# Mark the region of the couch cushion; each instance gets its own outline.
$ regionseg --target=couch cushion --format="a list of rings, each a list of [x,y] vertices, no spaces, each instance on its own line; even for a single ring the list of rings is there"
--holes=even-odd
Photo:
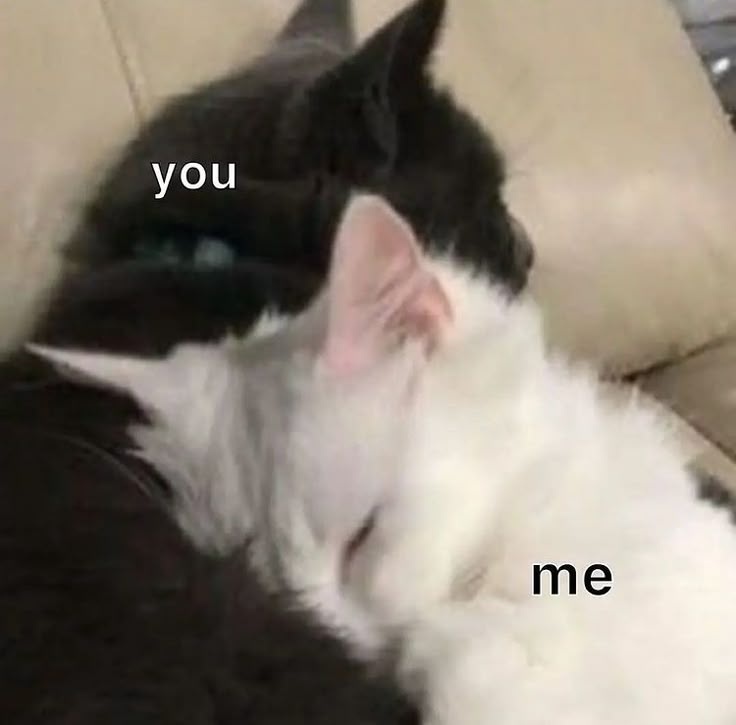
[[[132,130],[135,120],[128,89],[118,61],[104,14],[97,2],[86,0],[33,0],[10,0],[0,3],[0,103],[2,110],[0,145],[0,254],[0,350],[8,346],[22,331],[58,270],[58,258],[54,250],[74,215],[90,172],[118,141]]]
[[[709,348],[678,362],[648,373],[639,381],[643,388],[686,420],[690,425],[715,444],[731,458],[736,459],[736,340]]]
[[[167,0],[101,0],[114,30],[120,52],[130,78],[138,107],[145,116],[149,115],[170,95],[221,74],[229,69],[246,62],[265,47],[276,28],[282,23],[296,3],[291,0],[177,0],[175,7]]]
[[[685,360],[645,375],[636,382],[671,425],[693,464],[698,470],[711,474],[736,496],[736,341],[732,341],[695,355]]]

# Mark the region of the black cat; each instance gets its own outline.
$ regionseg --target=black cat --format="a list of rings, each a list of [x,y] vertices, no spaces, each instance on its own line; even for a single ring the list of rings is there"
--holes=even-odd
[[[410,725],[416,715],[390,681],[352,660],[336,637],[316,626],[307,614],[295,610],[293,598],[266,593],[249,568],[246,543],[226,558],[209,558],[193,548],[168,517],[166,484],[129,451],[126,427],[141,415],[134,405],[121,397],[72,385],[23,352],[0,365],[0,722],[16,725],[290,725]],[[35,338],[60,344],[158,354],[184,339],[218,339],[227,329],[247,329],[264,306],[290,311],[303,305],[312,289],[282,272],[245,264],[202,275],[181,267],[132,264],[86,273],[62,288]]]
[[[445,8],[442,0],[419,0],[354,51],[348,2],[341,0],[305,0],[268,53],[250,67],[172,102],[129,146],[91,202],[70,244],[70,256],[83,261],[82,271],[64,278],[34,338],[52,344],[160,355],[179,341],[216,339],[229,330],[246,330],[267,306],[288,311],[302,308],[314,293],[327,264],[332,228],[353,188],[374,189],[389,198],[433,244],[449,245],[515,291],[524,286],[532,249],[505,209],[500,193],[504,170],[499,154],[474,122],[429,82],[427,66]],[[247,567],[247,542],[229,558],[210,559],[195,551],[168,520],[166,484],[131,454],[125,429],[141,413],[130,403],[102,392],[74,387],[22,352],[0,368],[0,721],[36,725],[290,723],[399,724],[417,717],[392,684],[354,663],[334,636],[317,628],[305,613],[292,611],[289,597],[266,594]],[[164,199],[154,200],[158,189],[151,162],[237,163],[236,190],[192,192],[173,181]],[[215,237],[235,251],[238,264],[218,269],[129,262],[170,244],[184,261],[193,258],[203,239]]]
[[[349,0],[304,0],[267,52],[248,67],[171,101],[130,143],[91,202],[70,244],[71,257],[97,261],[161,254],[164,248],[190,260],[202,239],[221,239],[238,257],[266,261],[322,275],[328,260],[327,240],[350,192],[356,188],[382,193],[415,227],[420,236],[437,245],[445,245],[515,291],[524,286],[532,259],[532,248],[522,229],[509,214],[500,195],[505,171],[501,155],[477,123],[454,103],[449,94],[434,87],[429,74],[430,58],[439,34],[445,7],[445,0],[417,0],[356,49],[354,44]],[[164,197],[156,200],[160,187],[151,164],[189,163],[236,165],[236,189],[186,189],[175,173]]]

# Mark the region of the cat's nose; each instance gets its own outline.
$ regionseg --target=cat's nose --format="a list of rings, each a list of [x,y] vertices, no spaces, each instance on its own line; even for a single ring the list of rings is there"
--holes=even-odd
[[[522,223],[517,218],[512,218],[511,222],[514,239],[513,261],[516,272],[526,280],[526,278],[534,263],[535,257],[535,250],[530,237]]]

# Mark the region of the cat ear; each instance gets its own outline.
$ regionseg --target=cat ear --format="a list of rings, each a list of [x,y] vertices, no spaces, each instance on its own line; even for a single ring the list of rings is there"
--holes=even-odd
[[[302,0],[298,5],[278,36],[276,42],[287,41],[295,39],[321,39],[335,45],[339,50],[349,51],[354,46],[354,38],[351,0]]]
[[[445,10],[445,0],[417,0],[372,34],[352,56],[342,63],[343,71],[355,79],[373,76],[384,81],[387,92],[400,91],[402,82],[415,82],[424,75],[438,37]]]
[[[449,301],[435,276],[426,269],[421,251],[410,227],[387,203],[378,197],[363,194],[350,202],[337,231],[327,286],[328,324],[322,360],[328,370],[340,374],[349,374],[357,372],[378,361],[392,345],[407,337],[419,340],[429,348],[436,342],[451,313]]]
[[[33,344],[26,347],[30,352],[50,362],[60,373],[69,378],[100,387],[108,388],[128,395],[141,404],[152,409],[165,410],[176,392],[177,376],[173,376],[169,359],[149,359],[103,353],[94,353],[56,348]]]
[[[348,174],[357,158],[372,169],[390,168],[396,157],[398,140],[397,117],[402,103],[411,102],[427,83],[426,69],[438,35],[445,8],[445,0],[418,0],[373,34],[358,50],[319,79],[312,89],[311,107],[329,115],[325,118],[314,116],[312,120],[312,133],[328,135],[322,141],[327,144],[333,140],[331,165],[334,171]]]

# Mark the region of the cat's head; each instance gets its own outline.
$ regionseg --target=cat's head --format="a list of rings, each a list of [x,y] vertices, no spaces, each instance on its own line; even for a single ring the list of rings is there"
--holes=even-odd
[[[445,91],[436,88],[431,76],[431,58],[439,39],[446,6],[445,0],[416,0],[341,60],[299,87],[288,102],[275,147],[281,165],[292,174],[322,173],[328,178],[346,181],[350,186],[380,193],[412,224],[419,234],[439,244],[452,245],[458,254],[516,291],[524,287],[533,259],[533,248],[521,225],[510,215],[502,195],[505,173],[504,158],[490,137]],[[345,25],[333,24],[331,34],[335,47],[344,47],[346,40]],[[323,2],[306,0],[300,12],[307,16],[320,10]],[[315,23],[295,25],[300,33],[314,32]]]
[[[505,175],[503,157],[483,128],[432,81],[430,65],[445,13],[445,0],[416,0],[357,47],[353,43],[350,0],[302,0],[290,21],[265,53],[247,66],[172,100],[133,139],[89,206],[85,220],[72,245],[71,254],[102,258],[158,255],[186,259],[195,256],[203,237],[222,239],[238,255],[322,274],[329,258],[322,244],[348,197],[358,189],[380,194],[407,218],[420,237],[450,249],[514,292],[524,287],[533,258],[532,244],[506,207],[502,194]],[[237,188],[212,192],[206,187],[198,192],[184,186],[178,176],[182,164],[188,162],[236,164]],[[165,198],[161,200],[162,184],[151,171],[153,161],[163,170],[178,162],[178,171],[170,176]],[[293,239],[288,248],[269,236],[276,216],[280,235],[285,228]]]
[[[170,481],[173,497],[173,511],[185,532],[204,549],[225,551],[249,539],[258,569],[273,581],[299,589],[321,611],[352,630],[363,644],[371,644],[370,628],[341,592],[345,577],[358,552],[370,540],[375,517],[394,500],[406,479],[406,454],[416,427],[417,402],[436,358],[451,356],[463,335],[487,341],[486,326],[506,310],[506,298],[483,284],[466,284],[462,273],[445,272],[423,252],[408,224],[377,196],[357,196],[350,202],[336,233],[330,270],[324,290],[307,310],[293,318],[265,318],[244,338],[211,345],[183,344],[162,360],[44,348],[35,350],[73,376],[131,395],[148,414],[150,422],[131,431],[138,453]],[[462,379],[452,380],[451,366],[445,374],[453,389],[464,386]]]

